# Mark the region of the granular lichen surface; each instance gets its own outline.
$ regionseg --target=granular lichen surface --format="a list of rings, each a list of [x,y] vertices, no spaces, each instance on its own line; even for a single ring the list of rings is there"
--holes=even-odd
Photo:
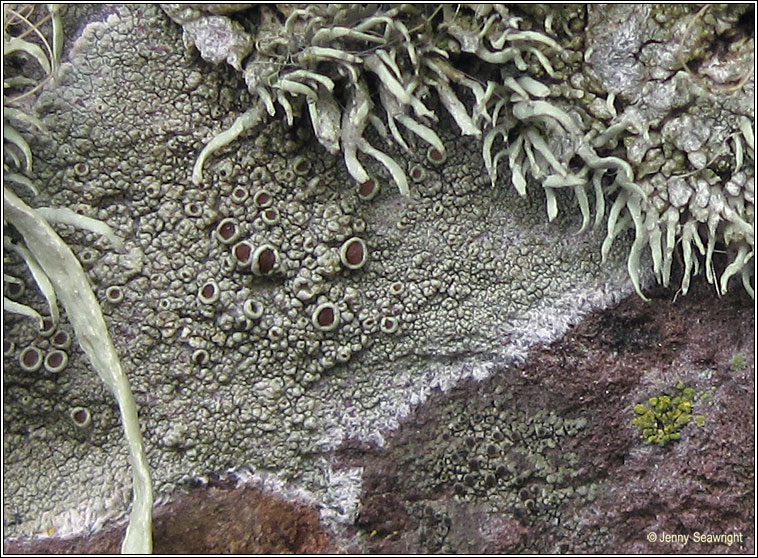
[[[530,188],[525,197],[509,184],[494,184],[482,160],[481,138],[466,138],[433,95],[427,102],[441,118],[434,131],[445,145],[445,158],[414,137],[407,153],[372,131],[366,137],[400,162],[410,181],[410,196],[403,196],[380,161],[362,160],[380,191],[367,191],[348,172],[342,155],[327,152],[306,122],[271,119],[206,160],[202,183],[192,181],[192,170],[201,149],[256,101],[232,67],[210,65],[182,43],[181,30],[152,6],[104,7],[90,15],[69,14],[67,53],[59,84],[41,94],[36,106],[51,134],[35,139],[36,180],[45,186],[35,204],[66,207],[109,224],[126,243],[120,254],[94,234],[58,227],[84,266],[101,303],[136,398],[156,492],[163,498],[192,480],[247,468],[304,488],[325,506],[324,516],[352,523],[357,515],[361,468],[333,470],[330,453],[348,438],[378,444],[436,388],[447,389],[466,377],[481,378],[523,358],[532,344],[553,339],[587,311],[613,303],[633,291],[628,255],[637,243],[634,234],[621,229],[601,263],[606,230],[588,228],[573,189]],[[131,484],[116,409],[75,343],[68,322],[41,334],[30,321],[13,316],[4,321],[5,416],[4,420],[6,537],[37,534],[64,535],[98,527],[128,512]],[[629,127],[651,126],[659,144],[646,159],[654,185],[670,158],[689,170],[686,153],[708,151],[737,128],[735,116],[723,130],[714,124],[708,137],[676,145],[698,123],[660,115],[691,102],[715,114],[689,116],[699,121],[720,117],[726,109],[662,94],[663,107],[640,86],[642,101],[629,110]],[[559,457],[539,433],[513,455],[512,466],[484,463],[461,484],[452,480],[466,461],[428,464],[441,483],[446,472],[459,498],[478,498],[492,482],[516,487],[519,473],[566,486],[575,466],[570,455]],[[568,434],[582,429],[582,419],[559,419],[548,412],[512,413],[506,419],[514,425],[546,424]],[[686,204],[691,196],[721,198],[711,177],[695,194],[670,182],[671,204]],[[733,176],[734,198],[752,196],[752,175]],[[30,279],[18,299],[41,309],[45,304]],[[517,489],[509,487],[493,506],[525,505]],[[50,365],[24,371],[29,346]],[[564,84],[560,103],[568,103],[582,83]],[[650,283],[648,255],[641,255],[640,285]],[[6,268],[23,278],[24,266],[9,253]],[[464,435],[460,450],[488,455],[489,445],[468,446]],[[588,72],[575,79],[600,79],[613,94],[613,79]],[[599,122],[613,103],[589,103]],[[642,131],[628,151],[648,152]],[[545,208],[556,201],[561,210],[548,221]],[[54,351],[65,351],[67,363],[58,371],[60,360]],[[741,209],[752,211],[752,197]]]

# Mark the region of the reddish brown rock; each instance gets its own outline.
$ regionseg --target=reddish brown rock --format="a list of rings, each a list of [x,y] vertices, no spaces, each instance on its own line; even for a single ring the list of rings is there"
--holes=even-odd
[[[365,467],[361,514],[355,531],[364,552],[435,552],[506,553],[510,552],[741,553],[754,552],[754,303],[741,291],[720,297],[701,280],[686,297],[675,298],[672,291],[658,290],[647,303],[633,295],[614,308],[591,315],[550,346],[534,349],[523,366],[493,373],[485,382],[467,380],[448,393],[436,393],[389,438],[383,450],[348,442],[340,451],[345,465]],[[585,417],[588,423],[579,435],[562,439],[560,450],[578,455],[578,476],[570,481],[576,486],[594,484],[600,488],[593,501],[568,499],[557,508],[558,521],[575,521],[569,537],[539,515],[524,513],[522,508],[494,511],[488,498],[460,501],[451,486],[440,484],[434,489],[421,489],[418,479],[429,457],[446,440],[443,408],[457,401],[473,415],[490,405],[498,385],[528,414],[547,408],[563,418]],[[692,411],[704,417],[703,427],[692,421],[682,429],[682,439],[662,447],[645,444],[631,421],[634,416],[630,406],[672,388],[681,380],[703,395]],[[731,534],[732,544],[702,541],[704,534]],[[690,535],[687,543],[661,542],[661,536]],[[647,539],[652,531],[659,540]]]
[[[236,486],[231,482],[213,482],[206,486],[195,488],[156,509],[153,530],[155,554],[309,554],[332,553],[337,550],[330,532],[320,524],[318,510],[313,506],[285,500],[279,495],[248,486]],[[5,553],[114,554],[119,553],[125,527],[121,525],[90,536],[67,539],[47,539],[29,542],[15,542],[3,544]]]
[[[248,486],[236,487],[229,481],[192,489],[156,510],[154,531],[156,553],[326,553],[342,551],[380,553],[465,552],[469,553],[548,552],[689,553],[754,553],[754,316],[754,303],[741,291],[719,297],[700,280],[689,295],[673,302],[672,291],[650,293],[651,303],[632,296],[609,310],[592,314],[550,346],[535,348],[522,366],[495,372],[486,381],[467,380],[448,392],[434,394],[390,436],[384,449],[350,440],[337,453],[341,465],[365,467],[361,510],[355,526],[337,536],[319,523],[318,509]],[[431,489],[422,487],[411,473],[439,444],[445,407],[457,401],[473,416],[491,404],[496,390],[510,393],[511,400],[528,415],[547,408],[563,419],[587,418],[586,427],[576,436],[561,439],[560,452],[577,454],[577,476],[569,481],[576,486],[594,484],[601,487],[593,501],[569,499],[555,509],[559,521],[571,519],[574,526],[568,537],[552,522],[519,507],[497,511],[486,498],[460,501],[451,485],[439,484]],[[680,380],[708,397],[699,400],[693,411],[706,419],[702,427],[692,422],[683,427],[681,440],[662,447],[645,444],[632,422],[631,406],[674,386]],[[79,539],[5,543],[7,553],[117,553],[123,536],[123,526]],[[693,540],[708,534],[735,535],[731,545]],[[660,536],[689,535],[688,543],[650,541],[649,533]]]

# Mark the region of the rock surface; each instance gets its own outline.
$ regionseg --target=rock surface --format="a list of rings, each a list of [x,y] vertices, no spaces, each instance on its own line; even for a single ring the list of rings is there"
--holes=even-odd
[[[156,510],[155,550],[162,553],[315,552],[421,553],[606,552],[651,553],[753,553],[754,502],[752,456],[754,452],[754,324],[752,302],[738,293],[721,300],[700,280],[690,296],[671,302],[672,292],[657,291],[649,305],[632,296],[612,308],[589,315],[557,342],[533,349],[524,364],[482,381],[468,380],[446,393],[436,393],[392,434],[383,448],[359,442],[346,442],[336,453],[342,466],[364,468],[359,514],[355,526],[334,531],[320,525],[315,507],[251,486],[217,479],[179,495]],[[486,424],[488,413],[502,401],[522,401],[514,415],[532,416],[545,409],[563,421],[586,417],[586,425],[572,436],[555,436],[561,454],[574,453],[576,477],[551,485],[538,473],[525,478],[519,488],[525,498],[496,511],[501,496],[492,491],[473,498],[456,496],[454,486],[418,467],[448,457],[466,466],[450,449],[460,449],[472,433],[477,447],[503,443],[491,437],[496,427],[505,430],[514,423]],[[683,380],[710,397],[696,404],[695,411],[705,416],[705,425],[688,424],[680,441],[663,448],[645,444],[632,424],[632,405],[674,385]],[[105,553],[118,551],[123,527],[80,538],[4,544],[7,553]],[[470,410],[455,416],[483,419],[468,430],[454,436],[449,428],[450,412],[463,405]],[[524,503],[548,489],[565,496],[551,506],[528,510]],[[694,534],[743,535],[731,544],[693,541]],[[691,536],[687,544],[646,540],[649,533]],[[525,444],[518,441],[493,457],[499,461]],[[587,494],[564,495],[569,485]]]
[[[360,518],[363,550],[383,553],[424,552],[487,553],[622,552],[633,553],[720,552],[749,553],[753,551],[754,504],[752,458],[754,447],[754,345],[752,301],[739,295],[720,300],[699,284],[694,297],[671,301],[671,292],[656,292],[648,305],[633,296],[609,310],[592,314],[556,342],[533,350],[525,363],[481,382],[467,380],[447,393],[437,393],[380,449],[347,443],[340,449],[346,463],[365,466]],[[664,447],[646,444],[632,425],[634,404],[673,389],[680,380],[706,396],[693,406],[704,418],[703,427],[690,422],[682,431],[682,439]],[[497,471],[515,462],[527,473],[514,484],[504,483]],[[694,541],[695,534],[737,534],[730,545]],[[686,545],[646,540],[650,533],[691,536]],[[455,480],[443,476],[457,470],[465,487],[457,494]],[[546,468],[534,466],[535,454],[544,457]],[[489,487],[485,479],[494,472],[495,479]],[[473,487],[465,484],[471,474]],[[533,462],[523,467],[524,457]]]
[[[733,278],[727,297],[718,300],[702,283],[672,304],[673,290],[649,290],[653,276],[639,236],[620,229],[610,250],[605,228],[583,230],[588,218],[578,189],[532,187],[523,198],[507,179],[494,186],[482,160],[481,139],[461,138],[456,123],[433,95],[426,102],[440,117],[435,132],[444,143],[445,156],[414,137],[407,154],[371,131],[366,136],[401,164],[411,183],[410,197],[401,196],[384,164],[363,160],[373,179],[357,186],[340,155],[326,152],[304,117],[289,128],[282,120],[268,121],[209,158],[200,185],[191,172],[201,149],[254,103],[234,69],[209,65],[182,44],[182,31],[154,6],[103,6],[67,13],[65,60],[58,85],[44,90],[36,105],[51,135],[33,139],[36,181],[46,186],[32,204],[68,207],[109,224],[125,240],[126,250],[118,254],[93,233],[59,227],[88,272],[135,392],[158,500],[172,502],[156,513],[155,550],[169,552],[322,552],[340,550],[383,552],[662,551],[644,540],[646,532],[748,532],[752,523],[752,429],[745,429],[754,392],[751,306]],[[8,315],[4,323],[5,548],[9,551],[114,551],[119,530],[65,543],[68,537],[110,527],[129,511],[130,476],[114,402],[91,371],[66,322],[42,333],[28,320]],[[584,14],[595,30],[612,20],[618,23],[588,37],[597,47],[577,81],[553,83],[561,108],[576,102],[587,118],[636,131],[607,153],[625,152],[637,171],[648,165],[651,198],[668,188],[661,213],[702,222],[709,251],[717,229],[741,247],[702,263],[710,281],[748,261],[738,215],[752,217],[752,169],[730,173],[752,158],[740,135],[737,115],[719,123],[729,109],[744,115],[744,94],[717,105],[708,96],[694,100],[684,76],[642,57],[628,57],[617,32],[623,14],[615,8],[604,16],[591,9]],[[694,406],[706,423],[685,425],[681,440],[663,448],[646,446],[631,423],[634,405],[673,388],[681,380],[708,397]],[[630,22],[629,49],[657,49],[653,36],[672,41],[686,20],[637,7]],[[744,151],[738,165],[731,150],[700,183],[670,176],[695,167],[727,139]],[[18,300],[42,310],[45,305],[20,259],[8,259],[6,269],[27,282]],[[23,357],[31,348],[43,356],[65,350],[69,362],[62,372],[30,367]],[[557,133],[549,147],[570,160],[572,135]],[[607,99],[575,101],[577,87],[606,89]],[[284,499],[248,480],[246,470],[256,471],[252,479],[273,478]],[[198,504],[229,536],[217,539],[205,516],[188,514]],[[630,272],[654,303],[626,298],[633,289]],[[619,56],[624,75],[604,73]],[[637,222],[639,208],[631,203],[625,223]],[[34,536],[54,537],[37,543],[7,542]],[[724,550],[752,550],[748,540]],[[627,195],[610,181],[616,201]],[[722,190],[718,172],[732,177]],[[543,12],[522,14],[546,22]],[[612,94],[621,99],[618,121]],[[684,251],[685,269],[695,261]]]

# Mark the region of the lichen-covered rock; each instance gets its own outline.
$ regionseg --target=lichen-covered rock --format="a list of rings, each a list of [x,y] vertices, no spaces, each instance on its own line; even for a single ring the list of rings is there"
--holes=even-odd
[[[200,183],[205,157],[247,129],[258,125],[265,110],[273,117],[278,104],[290,125],[307,108],[316,139],[331,153],[342,151],[349,174],[362,187],[373,180],[356,155],[360,153],[382,163],[403,195],[410,193],[406,169],[366,136],[369,123],[388,141],[407,152],[411,151],[397,123],[428,145],[438,164],[446,160],[445,149],[435,128],[441,110],[450,115],[463,136],[482,138],[482,159],[493,185],[497,182],[500,159],[510,172],[510,182],[523,197],[528,181],[543,185],[549,220],[558,214],[556,189],[572,189],[583,216],[581,231],[590,224],[589,189],[594,191],[597,227],[604,218],[606,196],[611,200],[603,257],[621,229],[633,228],[636,236],[628,257],[628,271],[640,296],[640,255],[649,248],[657,281],[668,287],[677,243],[681,244],[685,270],[681,286],[686,294],[691,275],[699,269],[701,259],[693,255],[693,246],[704,256],[707,280],[726,293],[730,277],[740,273],[744,288],[751,292],[754,222],[753,177],[726,198],[721,193],[724,179],[740,172],[747,159],[754,160],[750,11],[707,6],[689,15],[677,7],[627,6],[580,11],[572,6],[551,11],[533,8],[527,22],[503,6],[442,7],[433,12],[409,6],[394,7],[314,6],[296,9],[263,8],[238,16],[257,46],[242,72],[254,100],[252,108],[209,144],[197,160],[192,179]],[[667,187],[669,180],[706,193],[672,208]],[[716,241],[727,245],[731,263],[718,277],[711,268]],[[210,20],[199,25],[212,37],[219,25]],[[190,34],[197,30],[173,15],[175,8],[165,8]],[[377,81],[378,101],[369,94],[368,80]],[[431,90],[437,93],[441,107],[428,107]],[[456,67],[456,55],[469,54],[468,65]],[[710,69],[700,74],[693,72],[688,62]],[[229,26],[241,25],[232,19],[216,15]],[[198,46],[205,59],[220,59]]]
[[[717,297],[701,278],[693,285],[694,295],[672,301],[668,291],[651,292],[652,304],[633,296],[608,310],[591,313],[557,342],[531,350],[526,361],[482,380],[466,379],[449,391],[435,393],[388,436],[382,448],[348,439],[337,452],[343,467],[363,468],[360,514],[349,533],[363,552],[373,554],[422,553],[519,554],[527,553],[700,552],[750,553],[754,547],[753,432],[744,426],[753,419],[754,365],[743,356],[754,353],[753,304],[743,292]],[[677,427],[678,438],[662,446],[646,442],[635,423],[635,405],[665,393],[680,395],[680,404],[692,395],[693,419]]]
[[[438,85],[417,96],[439,121],[396,118],[416,135],[383,134],[380,124],[357,131],[330,112],[340,108],[319,94],[309,118],[260,119],[254,134],[242,132],[206,160],[201,181],[192,179],[197,157],[206,144],[262,99],[263,84],[249,92],[232,68],[210,66],[184,47],[180,30],[155,6],[103,7],[73,40],[57,86],[47,88],[36,103],[51,137],[32,142],[41,192],[33,204],[69,207],[108,223],[125,242],[125,252],[115,253],[95,235],[63,227],[59,230],[81,260],[101,302],[137,401],[156,492],[164,497],[193,480],[249,466],[305,488],[324,504],[324,516],[350,522],[357,516],[361,469],[333,469],[331,452],[348,438],[377,443],[436,388],[446,389],[466,377],[485,378],[495,366],[520,361],[532,344],[551,339],[588,311],[617,300],[651,279],[642,246],[650,243],[655,274],[667,278],[676,239],[685,238],[685,266],[701,261],[686,252],[690,244],[702,249],[710,275],[715,241],[729,239],[739,248],[720,281],[745,269],[753,254],[745,223],[752,225],[752,146],[743,145],[741,119],[730,114],[722,126],[723,109],[707,92],[696,102],[695,123],[678,114],[649,125],[632,101],[617,109],[607,77],[582,70],[581,12],[522,16],[560,39],[564,56],[528,44],[536,38],[512,16],[465,12],[453,32],[488,80],[499,70],[480,50],[486,43],[459,26],[489,21],[519,46],[515,69],[541,78],[551,68],[549,117],[544,86],[506,66],[503,76],[511,85],[508,124],[495,136],[461,137],[462,126],[484,122],[452,108],[480,91],[449,67],[455,87]],[[68,534],[98,527],[127,513],[130,490],[126,456],[113,404],[74,343],[67,321],[41,334],[32,322],[9,315],[4,326],[6,536]],[[568,467],[538,435],[530,448],[544,457],[540,463],[513,462],[545,478]],[[722,192],[716,171],[695,168],[726,140],[736,151],[722,166],[733,182]],[[13,297],[36,308],[45,307],[20,262],[10,254],[6,269],[27,282]],[[360,76],[344,113],[368,119],[369,88]],[[488,465],[460,493],[475,498],[499,473]],[[549,413],[513,414],[507,416],[516,425],[555,422]],[[262,19],[258,32],[275,33],[269,8],[254,8]],[[602,231],[589,227],[590,203],[584,190],[588,180],[597,196],[591,206]],[[712,132],[687,139],[676,132],[708,122]],[[262,67],[278,53],[259,49],[248,57]],[[633,165],[636,178],[647,161],[650,176],[634,185],[624,171]],[[407,197],[391,184],[403,175],[412,178]],[[482,145],[499,145],[489,165],[482,164]],[[671,182],[674,200],[651,209]],[[372,73],[382,78],[388,62],[377,55]],[[699,222],[708,223],[707,251],[700,239]],[[379,15],[366,12],[345,23],[351,25]],[[690,207],[694,221],[670,208]],[[603,220],[606,195],[610,205],[610,226]],[[299,26],[310,15],[287,13]],[[580,419],[560,425],[566,431],[580,427]],[[394,101],[380,87],[384,110]],[[738,141],[744,175],[736,174]],[[438,466],[457,476],[457,462]],[[361,154],[339,154],[354,142]],[[296,106],[298,87],[285,84]],[[346,34],[350,41],[366,41],[363,35]]]

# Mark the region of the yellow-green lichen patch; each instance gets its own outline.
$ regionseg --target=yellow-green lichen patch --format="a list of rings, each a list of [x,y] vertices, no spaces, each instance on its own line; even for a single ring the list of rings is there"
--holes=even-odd
[[[733,370],[737,372],[744,371],[747,367],[747,362],[745,356],[741,353],[736,353],[733,358],[731,366]]]
[[[663,394],[650,398],[646,404],[641,403],[634,406],[633,410],[637,416],[632,420],[632,424],[640,429],[642,436],[646,443],[664,446],[670,441],[680,439],[682,428],[689,423],[692,417],[693,404],[696,399],[695,390],[681,381],[676,386],[673,395]],[[698,416],[695,423],[699,426],[704,426],[705,420],[703,416]]]

